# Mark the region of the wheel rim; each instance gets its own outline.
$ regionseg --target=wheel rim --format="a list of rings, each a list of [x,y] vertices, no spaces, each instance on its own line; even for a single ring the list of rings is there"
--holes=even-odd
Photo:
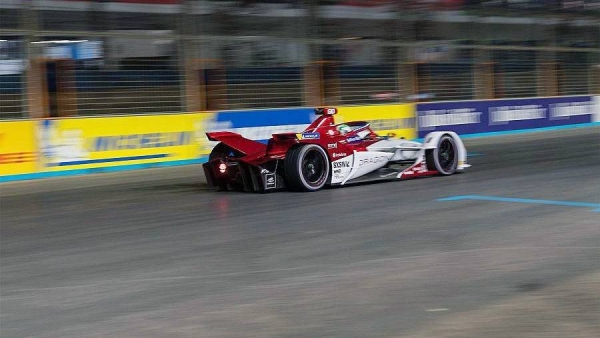
[[[448,139],[443,139],[438,149],[439,164],[444,171],[449,171],[453,170],[455,162],[455,151],[453,143]]]
[[[317,150],[308,150],[303,159],[301,168],[303,177],[308,184],[313,187],[321,185],[324,181],[326,172],[325,167],[326,163],[321,153]]]

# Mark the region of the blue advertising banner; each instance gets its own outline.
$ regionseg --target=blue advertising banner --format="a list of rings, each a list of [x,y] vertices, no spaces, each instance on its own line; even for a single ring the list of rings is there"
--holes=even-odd
[[[206,122],[205,131],[229,131],[238,133],[247,138],[260,141],[267,141],[273,133],[300,132],[306,128],[316,117],[314,113],[314,108],[292,108],[288,109],[275,109],[255,110],[233,111],[220,111],[215,114],[213,119]]]
[[[443,102],[437,103],[427,103],[417,104],[418,128],[418,136],[423,137],[431,131],[442,130],[453,131],[459,134],[470,134],[540,128],[592,122],[592,115],[594,108],[593,98],[589,96],[572,96],[568,97],[536,98],[476,101]]]

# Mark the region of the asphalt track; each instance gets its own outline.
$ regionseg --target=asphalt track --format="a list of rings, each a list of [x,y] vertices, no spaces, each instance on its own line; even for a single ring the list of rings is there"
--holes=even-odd
[[[600,212],[593,207],[600,204],[600,127],[467,140],[473,167],[464,174],[399,182],[370,184],[306,193],[285,192],[269,194],[220,193],[209,190],[199,168],[194,166],[0,184],[0,334],[3,338],[24,337],[484,337],[600,337]],[[437,199],[465,195],[485,196],[489,199]]]

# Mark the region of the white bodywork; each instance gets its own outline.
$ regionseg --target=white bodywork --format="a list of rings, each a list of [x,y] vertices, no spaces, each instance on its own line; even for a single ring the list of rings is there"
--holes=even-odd
[[[423,143],[399,139],[388,139],[379,141],[367,147],[368,151],[355,151],[349,155],[332,162],[332,169],[331,184],[343,184],[352,179],[358,178],[381,168],[392,162],[397,162],[414,161],[413,165],[401,172],[390,172],[389,175],[400,179],[405,174],[412,174],[415,172],[427,172],[427,167],[425,161],[425,151],[428,149],[435,149],[440,139],[444,135],[450,135],[454,140],[457,148],[458,158],[457,170],[460,171],[471,166],[467,162],[467,151],[460,137],[455,132],[433,132],[426,135]]]

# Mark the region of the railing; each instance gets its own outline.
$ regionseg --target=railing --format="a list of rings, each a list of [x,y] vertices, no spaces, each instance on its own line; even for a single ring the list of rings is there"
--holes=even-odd
[[[593,46],[571,47],[538,47],[523,41],[524,46],[508,45],[504,42],[477,45],[451,40],[418,41],[406,40],[406,36],[425,34],[416,30],[390,33],[391,38],[365,38],[365,31],[375,31],[370,25],[355,28],[366,30],[355,36],[347,18],[329,18],[330,11],[314,14],[322,34],[311,31],[310,12],[298,2],[284,6],[277,4],[243,7],[232,13],[220,11],[235,6],[236,2],[163,0],[142,2],[158,6],[138,6],[136,1],[77,1],[81,11],[65,11],[63,7],[49,8],[62,2],[35,2],[40,8],[26,7],[27,2],[10,1],[14,6],[0,9],[0,115],[0,119],[81,115],[150,114],[190,111],[293,107],[322,105],[359,105],[401,102],[511,98],[541,96],[600,94],[600,51]],[[390,17],[377,15],[372,18],[372,24],[387,25]],[[284,17],[257,16],[251,9],[268,11]],[[410,26],[407,21],[398,20],[398,31]],[[268,29],[269,36],[249,32]],[[329,20],[337,22],[338,28],[328,27]],[[133,10],[142,12],[125,19]],[[337,5],[339,0],[321,5]],[[156,10],[165,7],[166,14]],[[189,8],[190,16],[182,15]]]

